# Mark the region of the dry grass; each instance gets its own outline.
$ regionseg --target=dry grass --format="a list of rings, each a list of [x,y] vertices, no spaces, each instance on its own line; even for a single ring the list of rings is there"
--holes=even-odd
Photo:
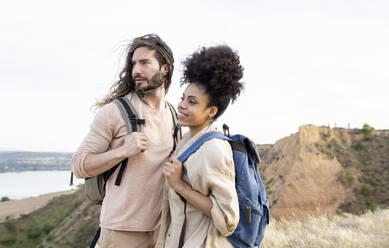
[[[310,218],[304,222],[283,220],[279,221],[273,220],[266,229],[265,237],[260,248],[340,248],[355,248],[359,247],[370,248],[378,248],[389,247],[389,209],[377,211],[373,213],[369,212],[363,215],[359,216],[348,214],[338,215],[329,217],[323,216],[322,217]]]

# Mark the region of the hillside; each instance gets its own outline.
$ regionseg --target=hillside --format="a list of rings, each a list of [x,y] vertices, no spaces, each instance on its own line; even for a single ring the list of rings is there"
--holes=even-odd
[[[73,195],[65,195],[55,198],[46,206],[30,214],[21,216],[17,219],[9,219],[5,222],[0,223],[0,248],[6,248],[20,247],[27,248],[31,247],[46,248],[74,248],[87,247],[94,234],[98,225],[98,216],[100,208],[92,205],[87,201],[81,189]],[[336,247],[349,248],[360,247],[371,248],[386,247],[389,242],[389,209],[375,211],[374,213],[368,212],[360,216],[349,214],[344,214],[329,216],[325,215],[318,217],[309,217],[303,222],[295,220],[289,221],[284,219],[280,220],[272,219],[266,230],[265,236],[261,248],[315,247],[320,248]]]
[[[73,194],[76,190],[66,190],[68,191],[55,192],[27,198],[15,200],[6,200],[0,201],[0,222],[4,221],[11,218],[16,218],[19,216],[29,214],[34,211],[46,205],[55,197],[66,194]]]
[[[45,206],[28,214],[23,214],[19,216],[10,216],[4,222],[0,222],[0,247],[21,247],[25,248],[48,247],[58,248],[71,247],[77,248],[82,247],[87,247],[98,227],[98,217],[100,208],[91,204],[86,198],[83,189],[81,189],[72,194],[66,194],[56,197]]]
[[[22,171],[29,170],[69,170],[71,162],[72,153],[43,152],[24,152],[19,151],[15,152],[0,152],[0,172]]]
[[[389,191],[389,130],[375,130],[367,125],[362,129],[327,128],[310,125],[305,125],[300,127],[298,132],[282,139],[271,145],[258,145],[262,161],[260,169],[267,192],[271,209],[271,224],[266,232],[264,243],[264,247],[361,247],[380,247],[387,242],[388,233],[385,227],[388,225]],[[74,194],[57,197],[46,206],[27,215],[15,216],[0,224],[0,247],[86,247],[92,238],[98,225],[99,206],[93,206],[85,197],[82,188]],[[370,210],[377,211],[371,215]]]
[[[357,214],[370,210],[389,207],[389,130],[374,130],[368,126],[361,129],[351,129],[320,127],[312,125],[307,125],[299,127],[299,132],[278,141],[273,145],[258,145],[263,161],[260,168],[271,206],[272,217],[277,219],[282,218],[304,218],[309,215],[316,216],[324,214],[333,214],[341,212],[349,212]]]

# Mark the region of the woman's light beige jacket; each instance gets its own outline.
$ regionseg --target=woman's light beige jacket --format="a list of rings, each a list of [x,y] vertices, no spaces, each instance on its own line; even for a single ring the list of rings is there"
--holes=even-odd
[[[207,196],[211,199],[213,206],[211,212],[211,217],[209,217],[188,202],[186,210],[187,218],[184,248],[190,248],[233,247],[229,242],[226,237],[232,234],[239,222],[239,208],[237,194],[235,188],[235,173],[231,148],[228,142],[220,139],[213,139],[203,144],[196,152],[192,154],[184,164],[183,178],[195,190]],[[163,196],[162,217],[162,221],[156,247],[161,248],[174,248],[178,247],[180,235],[184,219],[184,203],[176,193],[165,182]],[[191,137],[190,132],[186,133],[178,145],[175,154],[178,156],[200,137],[205,133],[216,129],[212,126],[204,129],[199,132],[195,136]]]

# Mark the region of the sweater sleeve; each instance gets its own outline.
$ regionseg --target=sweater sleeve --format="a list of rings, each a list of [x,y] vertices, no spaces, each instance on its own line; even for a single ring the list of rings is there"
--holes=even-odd
[[[235,187],[235,172],[231,148],[228,142],[222,140],[214,139],[207,142],[195,153],[191,157],[189,165],[187,168],[188,174],[193,188],[205,195],[209,196],[212,202],[211,216],[214,224],[217,229],[222,235],[227,236],[231,235],[237,226],[239,221],[239,207],[237,195]],[[200,168],[197,170],[190,170],[190,163],[197,163],[193,168]]]
[[[91,125],[88,133],[77,150],[73,155],[72,160],[72,170],[74,174],[77,178],[85,178],[89,177],[94,176],[89,174],[84,167],[84,163],[85,157],[89,154],[97,154],[102,153],[107,151],[112,141],[114,131],[112,113],[116,110],[114,104],[112,103],[102,107],[97,113]]]

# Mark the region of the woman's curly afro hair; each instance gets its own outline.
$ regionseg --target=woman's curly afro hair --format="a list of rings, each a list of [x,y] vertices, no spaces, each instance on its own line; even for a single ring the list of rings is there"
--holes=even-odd
[[[181,79],[181,86],[187,83],[197,83],[203,86],[210,100],[207,107],[214,106],[218,107],[218,111],[214,118],[215,121],[225,110],[230,102],[234,102],[244,86],[240,81],[243,76],[243,68],[240,63],[239,56],[229,46],[223,45],[218,46],[210,47],[206,48],[204,47],[200,49],[183,61],[184,70]]]

